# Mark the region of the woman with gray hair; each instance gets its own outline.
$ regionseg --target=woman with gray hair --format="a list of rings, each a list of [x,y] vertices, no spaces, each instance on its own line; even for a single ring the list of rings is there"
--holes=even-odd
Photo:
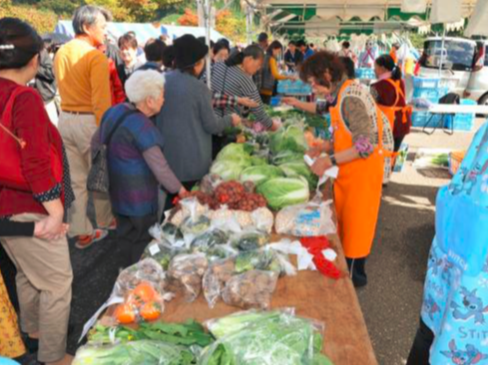
[[[152,240],[147,230],[158,221],[158,185],[162,185],[164,189],[173,194],[184,195],[186,191],[169,166],[162,152],[164,141],[161,134],[150,118],[159,112],[164,103],[165,76],[154,70],[134,71],[125,84],[126,94],[130,102],[115,106],[108,110],[103,117],[101,125],[92,142],[92,152],[97,151],[101,144],[107,144],[110,188],[109,192],[113,212],[117,220],[117,235],[124,259],[124,265],[128,266],[138,261],[146,246]]]

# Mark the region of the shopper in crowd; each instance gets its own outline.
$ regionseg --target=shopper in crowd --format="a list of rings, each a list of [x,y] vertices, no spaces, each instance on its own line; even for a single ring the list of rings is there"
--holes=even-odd
[[[355,53],[351,50],[351,46],[350,42],[346,41],[345,40],[342,44],[342,47],[340,51],[339,52],[339,57],[346,57],[350,58],[355,64],[357,61],[357,57]]]
[[[158,39],[151,39],[146,42],[144,47],[144,51],[147,62],[136,70],[155,70],[162,73],[163,63],[163,55],[165,50],[167,46],[162,40]]]
[[[314,52],[308,45],[305,40],[301,40],[297,42],[297,46],[303,56],[303,61],[307,60],[310,57],[314,54]]]
[[[164,51],[163,50],[162,61],[164,67],[164,71],[170,71],[174,68],[175,54],[175,50],[173,45],[166,47]]]
[[[106,43],[98,47],[98,49],[105,54],[108,58],[109,69],[110,79],[110,84],[111,98],[112,102],[111,105],[113,106],[117,104],[122,103],[126,100],[126,98],[123,86],[118,75],[116,63],[112,58],[108,57],[108,50],[107,43]]]
[[[222,118],[216,116],[212,107],[212,96],[206,85],[198,79],[205,65],[205,58],[209,51],[208,47],[200,42],[193,35],[184,35],[174,41],[175,59],[176,70],[166,73],[165,103],[157,117],[157,125],[165,140],[164,153],[171,168],[185,188],[189,190],[208,173],[212,162],[212,135],[221,133],[227,127],[240,124],[240,117],[235,114],[228,115]],[[167,201],[167,208],[171,207],[174,195],[169,194]]]
[[[488,124],[485,123],[478,131],[457,173],[449,185],[441,188],[437,196],[436,205],[436,233],[429,255],[421,313],[420,326],[407,361],[407,365],[478,365],[487,364],[488,358],[487,344],[488,296],[486,285],[488,281],[488,231],[485,226],[488,221]]]
[[[229,48],[227,43],[225,42],[219,41],[213,45],[212,50],[212,59],[213,63],[221,62],[225,62],[228,58],[230,53],[230,48]]]
[[[269,38],[267,33],[263,32],[258,35],[258,45],[265,53],[268,48],[269,46]]]
[[[398,52],[401,47],[400,43],[396,42],[394,43],[393,44],[389,54],[390,56],[393,60],[395,64],[396,65],[397,65],[399,60],[398,59]]]
[[[38,360],[45,363],[66,363],[65,356],[71,297],[72,274],[68,243],[64,231],[63,218],[65,210],[73,200],[67,159],[63,151],[63,143],[58,131],[50,121],[42,99],[35,90],[26,86],[36,75],[43,43],[36,31],[26,23],[14,18],[2,18],[0,22],[0,103],[4,127],[0,132],[6,133],[2,138],[2,163],[0,171],[0,219],[6,219],[12,222],[44,222],[44,233],[40,239],[20,236],[8,237],[0,234],[0,241],[17,269],[16,281],[20,305],[21,328],[31,340],[39,338]],[[2,323],[2,331],[11,329],[11,325]],[[18,166],[6,165],[6,162],[19,162]],[[20,172],[17,176],[14,169]]]
[[[334,101],[329,108],[334,134],[332,143],[327,143],[310,151],[309,155],[317,159],[312,167],[313,172],[321,178],[325,171],[335,166],[339,166],[339,175],[334,184],[334,198],[338,220],[339,233],[344,249],[353,282],[358,288],[367,284],[365,268],[366,258],[371,252],[380,206],[384,173],[385,156],[389,154],[389,148],[384,141],[392,138],[388,123],[382,116],[371,95],[365,87],[348,79],[343,64],[338,57],[328,52],[319,52],[306,61],[301,67],[300,74],[303,81],[310,82],[312,86],[319,85],[328,88]],[[322,153],[330,154],[323,158]]]
[[[302,63],[303,59],[303,55],[302,55],[301,51],[297,50],[297,46],[295,41],[290,41],[288,45],[288,49],[285,53],[284,58],[285,63],[289,71],[293,72],[296,71],[297,67],[298,66]]]
[[[35,79],[34,86],[41,96],[45,104],[46,110],[50,118],[51,122],[57,126],[58,124],[59,114],[55,102],[55,98],[57,94],[57,88],[53,68],[53,54],[49,52],[48,45],[44,42],[44,49],[41,51],[39,59],[39,67]]]
[[[266,104],[270,104],[272,96],[276,94],[277,82],[281,80],[296,80],[296,76],[289,76],[281,74],[278,66],[278,59],[282,53],[283,49],[282,44],[278,41],[273,41],[268,48],[266,54],[263,64],[262,71],[260,94],[262,101]]]
[[[78,238],[76,246],[81,249],[87,248],[94,243],[103,239],[108,233],[106,229],[113,225],[113,218],[108,197],[100,194],[93,194],[98,229],[94,229],[87,215],[88,193],[86,186],[89,169],[91,164],[90,153],[90,141],[100,122],[103,115],[112,103],[110,84],[109,64],[106,56],[96,48],[105,42],[105,28],[110,15],[102,9],[94,6],[83,6],[74,11],[73,26],[76,35],[75,39],[62,46],[56,55],[54,62],[54,69],[61,99],[61,111],[59,125],[59,129],[65,145],[69,162],[72,169],[73,189],[77,198],[70,212],[70,225],[69,236]]]
[[[410,131],[412,125],[411,116],[411,108],[407,106],[405,88],[405,84],[402,78],[402,73],[399,67],[397,67],[393,59],[388,55],[382,55],[376,59],[374,69],[378,81],[371,85],[371,92],[378,104],[380,108],[389,120],[394,136],[394,151],[398,152],[405,137]]]
[[[158,183],[171,194],[183,195],[186,191],[169,166],[162,152],[165,143],[162,135],[150,118],[159,113],[164,102],[164,77],[160,72],[153,70],[138,70],[131,75],[126,83],[126,93],[130,102],[113,107],[104,115],[100,129],[95,135],[92,144],[92,151],[97,151],[102,143],[108,143],[108,162],[110,189],[110,197],[113,211],[117,219],[117,227],[118,245],[122,248],[124,266],[128,266],[137,262],[151,239],[149,228],[158,222]],[[106,141],[111,136],[110,142]]]
[[[120,56],[124,64],[118,66],[117,70],[121,81],[123,86],[132,73],[143,65],[143,64],[138,57],[138,51],[139,47],[137,39],[134,32],[128,32],[120,37],[118,41],[118,45],[120,53]]]

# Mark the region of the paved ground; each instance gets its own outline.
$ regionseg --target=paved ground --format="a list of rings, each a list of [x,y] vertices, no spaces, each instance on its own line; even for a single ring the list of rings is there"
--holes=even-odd
[[[426,268],[428,254],[434,234],[435,200],[438,188],[450,180],[443,174],[420,174],[412,165],[414,152],[420,147],[463,149],[469,146],[474,133],[456,133],[452,137],[441,132],[428,136],[416,130],[405,140],[410,146],[410,160],[402,174],[395,174],[384,195],[374,249],[367,266],[370,282],[367,287],[357,292],[377,356],[379,364],[405,364],[417,327],[422,297],[423,284]],[[477,124],[478,128],[482,122],[481,120]]]

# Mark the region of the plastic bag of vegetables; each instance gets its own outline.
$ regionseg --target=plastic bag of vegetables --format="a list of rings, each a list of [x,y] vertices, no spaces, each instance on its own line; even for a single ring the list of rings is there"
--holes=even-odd
[[[222,299],[227,305],[234,306],[246,309],[251,308],[255,308],[268,309],[271,303],[272,294],[273,294],[276,288],[278,277],[278,273],[270,271],[251,270],[242,274],[234,276],[227,282],[222,293]]]
[[[162,342],[149,340],[140,340],[122,344],[103,346],[98,346],[90,345],[79,348],[73,361],[73,365],[189,365],[195,363],[195,356],[187,347],[179,346]]]
[[[213,308],[220,297],[226,285],[234,276],[242,274],[248,271],[257,270],[274,272],[279,275],[296,275],[296,268],[290,263],[286,256],[268,248],[261,249],[242,252],[231,258],[215,262],[210,265],[203,278],[203,289],[204,295],[210,307]]]
[[[165,292],[166,278],[165,273],[160,264],[151,258],[146,258],[131,266],[123,270],[119,275],[116,282],[113,293],[114,296],[123,297],[127,297],[128,294],[143,282],[147,282],[151,283],[155,290],[161,294]]]
[[[170,264],[168,271],[168,275],[170,279],[170,285],[175,287],[176,290],[182,289],[186,302],[192,302],[197,298],[200,293],[202,285],[202,278],[206,271],[208,266],[208,261],[204,253],[197,253],[195,254],[184,254],[174,257]]]
[[[266,312],[251,311],[232,314],[227,317],[207,322],[209,330],[217,338],[216,342],[204,350],[199,358],[199,364],[208,365],[214,364],[237,365],[315,365],[332,364],[321,352],[323,345],[323,337],[315,322],[295,316],[287,312],[274,311]]]
[[[171,259],[175,256],[179,254],[185,253],[185,249],[182,247],[173,247],[169,242],[165,241],[163,242],[153,241],[148,245],[144,251],[141,259],[151,258],[158,262],[164,270],[168,269]]]
[[[271,179],[261,185],[257,189],[258,193],[262,194],[266,199],[270,208],[276,211],[288,206],[308,202],[310,195],[309,185],[306,179],[300,177],[298,178],[277,178]]]
[[[326,202],[314,199],[313,201],[303,204],[286,207],[279,211],[276,217],[275,225],[276,233],[284,235],[290,235],[298,237],[307,237],[324,236],[336,233],[336,226],[333,218],[333,214],[330,207],[331,201]]]
[[[262,247],[268,243],[270,238],[269,235],[261,231],[255,230],[248,230],[244,231],[235,237],[232,242],[232,246],[240,251],[245,251],[258,249],[258,248]]]

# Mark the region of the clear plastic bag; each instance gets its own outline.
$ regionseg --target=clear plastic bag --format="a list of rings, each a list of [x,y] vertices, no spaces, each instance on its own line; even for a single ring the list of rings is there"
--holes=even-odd
[[[221,295],[223,289],[225,285],[231,278],[235,272],[235,258],[228,258],[228,259],[217,261],[211,264],[205,274],[202,283],[203,287],[204,295],[208,303],[210,308],[213,308],[216,304]]]
[[[151,258],[158,262],[164,270],[167,270],[172,258],[177,255],[185,253],[185,248],[172,247],[170,243],[163,239],[165,241],[161,242],[156,241],[152,242],[148,245],[144,251],[141,259]]]
[[[314,200],[307,203],[286,207],[279,211],[276,217],[275,224],[276,233],[283,235],[290,235],[298,237],[305,237],[324,236],[336,233],[336,228],[331,207],[332,201],[323,202],[319,195]]]
[[[183,290],[184,297],[187,302],[192,302],[197,298],[201,291],[202,285],[202,279],[208,267],[208,261],[204,253],[197,253],[195,254],[184,254],[175,256],[170,264],[168,271],[168,275],[171,281],[170,285]]]
[[[166,276],[160,264],[151,258],[146,258],[131,266],[123,270],[119,275],[115,284],[114,293],[115,296],[126,297],[130,291],[134,290],[141,282],[150,282],[159,293],[165,293]]]
[[[123,344],[109,345],[104,346],[88,345],[79,348],[73,361],[73,365],[187,365],[195,363],[195,356],[187,347],[151,340],[139,340]]]
[[[234,238],[232,242],[232,246],[240,251],[245,251],[258,249],[264,246],[269,243],[270,237],[267,233],[257,230],[246,230],[241,233]]]
[[[255,365],[307,365],[324,363],[315,356],[320,353],[323,342],[322,333],[316,328],[316,322],[298,317],[287,311],[274,310],[266,312],[254,311],[231,314],[230,316],[207,322],[207,327],[218,340],[203,351],[199,359],[199,364],[205,365],[216,364]]]
[[[226,304],[246,309],[251,308],[255,308],[268,309],[270,305],[272,296],[276,288],[278,277],[277,272],[255,270],[251,270],[242,274],[234,276],[227,282],[222,294],[222,299]]]

